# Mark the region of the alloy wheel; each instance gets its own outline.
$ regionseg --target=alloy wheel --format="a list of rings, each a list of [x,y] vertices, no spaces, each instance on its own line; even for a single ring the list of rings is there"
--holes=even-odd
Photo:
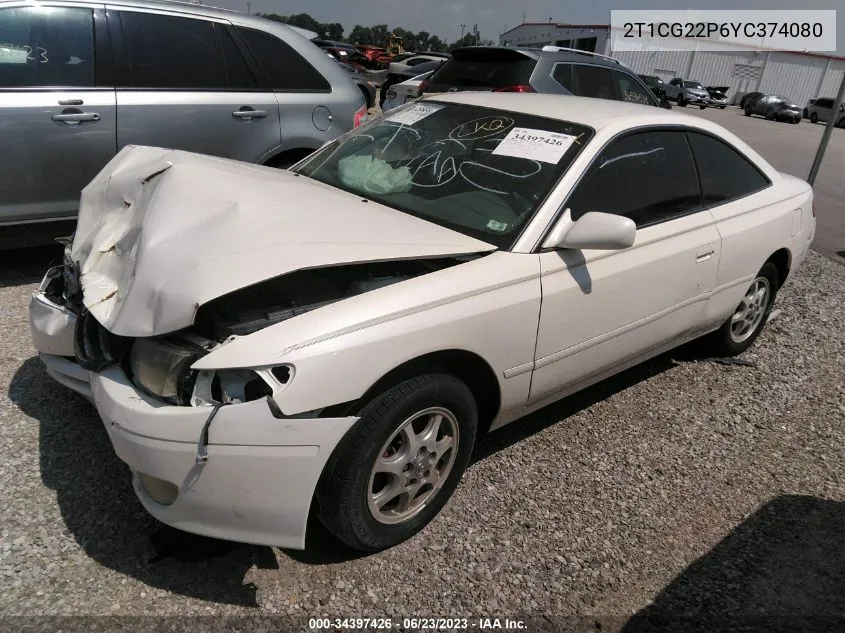
[[[421,511],[435,496],[446,482],[455,462],[459,441],[459,426],[455,415],[447,409],[440,407],[431,407],[416,413],[405,420],[383,446],[371,471],[368,489],[368,505],[374,520],[386,524],[397,524],[408,520]]]
[[[764,277],[757,277],[750,287],[731,318],[730,331],[731,339],[736,343],[742,343],[752,336],[760,324],[766,312],[771,291],[769,281]]]

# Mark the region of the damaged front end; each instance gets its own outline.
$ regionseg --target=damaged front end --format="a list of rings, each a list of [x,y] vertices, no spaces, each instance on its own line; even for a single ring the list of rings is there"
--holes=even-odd
[[[77,316],[74,334],[74,351],[77,364],[96,374],[117,363],[135,386],[158,401],[177,406],[218,406],[266,399],[275,417],[283,417],[274,399],[293,377],[294,367],[283,364],[272,367],[213,370],[192,370],[197,360],[238,337],[247,336],[267,327],[339,301],[475,259],[478,255],[462,256],[365,263],[301,270],[264,281],[222,296],[199,307],[193,325],[177,332],[155,337],[125,337],[112,334],[83,306],[77,267],[68,257],[63,268],[51,269],[43,293],[51,300],[74,312]]]

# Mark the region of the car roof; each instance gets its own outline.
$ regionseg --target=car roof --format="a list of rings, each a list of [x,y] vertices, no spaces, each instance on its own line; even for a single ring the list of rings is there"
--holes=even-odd
[[[504,110],[587,125],[597,130],[611,123],[617,123],[622,119],[630,118],[640,124],[665,124],[685,125],[702,129],[721,132],[721,127],[697,116],[651,106],[604,99],[553,94],[531,93],[500,93],[465,91],[464,92],[432,94],[422,98],[426,101],[434,101],[460,104]]]
[[[453,58],[459,57],[461,51],[480,50],[501,51],[519,52],[526,56],[536,60],[545,59],[550,59],[554,61],[566,61],[598,65],[620,69],[630,70],[626,65],[616,59],[587,51],[579,51],[571,49],[550,50],[557,47],[536,48],[526,47],[494,46],[468,46],[453,49],[452,54]]]

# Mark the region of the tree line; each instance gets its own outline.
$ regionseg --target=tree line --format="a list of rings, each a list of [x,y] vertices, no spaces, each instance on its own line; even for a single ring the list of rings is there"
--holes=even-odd
[[[444,52],[460,46],[466,46],[478,44],[493,45],[492,41],[482,39],[477,31],[466,32],[463,37],[452,43],[443,42],[438,36],[422,31],[416,33],[402,28],[390,28],[385,24],[370,26],[355,25],[348,36],[344,37],[344,26],[339,23],[321,23],[306,13],[283,15],[269,13],[267,14],[257,14],[262,17],[315,32],[320,38],[335,41],[343,41],[356,45],[372,45],[386,47],[392,34],[403,39],[403,48],[409,51],[439,51]]]

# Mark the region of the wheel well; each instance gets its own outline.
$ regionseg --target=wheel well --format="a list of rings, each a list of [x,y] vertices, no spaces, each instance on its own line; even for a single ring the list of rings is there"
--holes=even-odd
[[[499,410],[501,399],[500,389],[494,371],[486,361],[475,353],[455,349],[435,352],[410,360],[395,368],[386,374],[370,387],[364,395],[353,403],[347,403],[347,411],[356,410],[377,396],[399,383],[421,373],[444,372],[455,376],[467,385],[473,395],[478,409],[479,423],[479,431],[483,432],[488,429]]]
[[[266,166],[278,168],[287,168],[315,151],[314,149],[308,148],[292,148],[284,151],[271,157],[264,163]]]
[[[778,272],[778,280],[779,286],[783,286],[790,271],[791,259],[788,249],[782,248],[771,255],[768,260],[774,264]]]

